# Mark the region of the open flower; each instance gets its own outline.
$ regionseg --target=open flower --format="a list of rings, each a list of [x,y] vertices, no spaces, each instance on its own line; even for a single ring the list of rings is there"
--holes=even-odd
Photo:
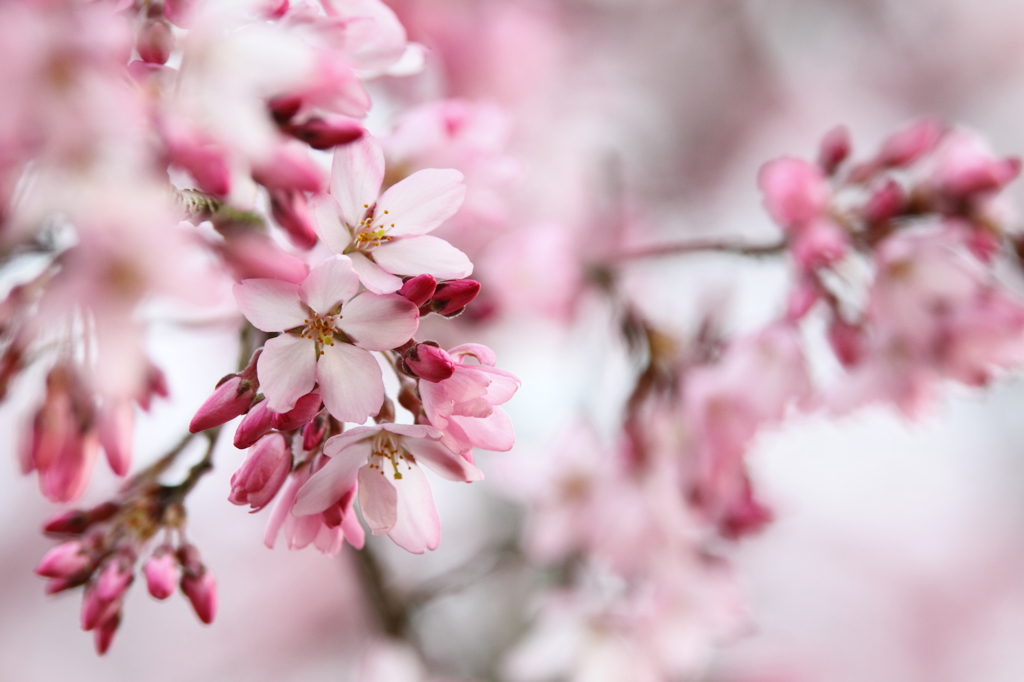
[[[451,169],[424,169],[395,184],[378,197],[384,178],[384,158],[379,144],[370,135],[364,135],[361,140],[336,148],[332,167],[331,194],[316,197],[313,202],[320,235],[332,251],[349,255],[362,283],[371,291],[384,294],[397,291],[403,283],[398,275],[409,276],[429,274],[440,279],[461,279],[471,274],[473,266],[466,255],[445,241],[427,234],[455,213],[461,205],[466,191],[461,172]]]
[[[270,408],[277,413],[287,412],[318,383],[326,409],[338,420],[361,423],[377,412],[385,399],[382,374],[376,359],[367,351],[392,349],[410,339],[418,327],[418,311],[412,303],[398,295],[357,294],[359,282],[348,258],[338,255],[314,267],[301,285],[270,279],[248,279],[234,286],[234,294],[240,310],[253,325],[264,331],[282,333],[267,341],[257,364],[257,376]]]
[[[331,459],[300,489],[292,512],[298,516],[317,514],[335,504],[358,483],[358,498],[362,514],[374,535],[388,534],[396,544],[410,552],[419,553],[436,548],[440,539],[440,522],[428,481],[416,462],[421,462],[447,480],[470,482],[483,479],[482,471],[441,444],[441,433],[429,426],[384,423],[376,426],[357,427],[328,440],[323,451]]]

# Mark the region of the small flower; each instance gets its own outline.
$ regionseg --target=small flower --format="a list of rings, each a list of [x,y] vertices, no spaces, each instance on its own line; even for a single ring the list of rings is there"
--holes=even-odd
[[[284,483],[291,469],[292,457],[284,437],[279,433],[271,433],[261,438],[250,450],[247,459],[231,479],[232,492],[228,499],[232,503],[238,505],[250,504],[252,511],[257,511],[269,504]]]
[[[381,369],[369,350],[390,350],[409,340],[418,327],[418,312],[412,303],[398,295],[357,294],[359,281],[347,256],[335,256],[314,267],[301,285],[270,279],[248,279],[233,288],[240,311],[260,330],[282,334],[267,341],[257,364],[258,378],[270,409],[279,413],[288,412],[318,384],[326,409],[338,420],[361,423],[379,410],[385,396]]]
[[[384,176],[384,159],[379,144],[368,134],[359,140],[335,149],[330,194],[314,198],[314,209],[321,237],[331,250],[351,256],[353,267],[366,288],[379,294],[399,291],[404,282],[397,275],[413,276],[428,274],[440,279],[460,279],[469,275],[474,267],[466,255],[443,240],[427,235],[458,210],[465,195],[462,172],[451,169],[424,169],[397,183],[380,194]]]

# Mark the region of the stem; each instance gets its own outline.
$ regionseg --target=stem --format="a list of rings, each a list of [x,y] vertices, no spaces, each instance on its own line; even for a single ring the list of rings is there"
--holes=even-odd
[[[406,640],[415,645],[410,636],[410,610],[388,587],[382,565],[373,552],[371,543],[367,543],[362,550],[354,551],[361,579],[368,599],[383,632],[392,637]]]
[[[702,238],[679,242],[643,247],[618,253],[610,262],[614,263],[656,257],[675,255],[681,255],[704,252],[715,252],[756,257],[774,255],[784,252],[787,247],[787,241],[783,239],[777,242],[768,244],[746,244],[739,240],[715,238]]]

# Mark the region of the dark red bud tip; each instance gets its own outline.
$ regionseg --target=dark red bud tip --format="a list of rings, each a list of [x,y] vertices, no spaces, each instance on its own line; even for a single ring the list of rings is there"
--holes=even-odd
[[[268,102],[268,107],[274,120],[280,125],[285,125],[297,114],[301,107],[303,102],[301,97],[289,95],[279,97],[272,99]]]
[[[112,643],[115,634],[120,624],[121,618],[121,612],[118,610],[94,630],[94,642],[97,653],[102,656],[107,652]]]
[[[405,366],[409,373],[430,382],[438,382],[449,378],[453,375],[455,365],[448,353],[432,344],[421,343],[415,346],[405,353],[404,358]]]
[[[851,143],[848,129],[844,126],[837,126],[828,132],[822,140],[819,152],[819,165],[827,175],[832,175],[849,155],[851,150]]]
[[[324,150],[356,141],[364,135],[364,129],[358,122],[348,119],[340,119],[333,121],[328,121],[318,118],[314,118],[301,124],[290,124],[284,127],[285,131],[315,149]]]
[[[427,274],[423,274],[408,279],[397,293],[406,298],[415,305],[419,307],[427,303],[435,293],[437,286],[437,280],[431,275]]]
[[[443,316],[453,316],[461,312],[467,305],[473,301],[480,292],[481,286],[479,282],[472,280],[456,280],[439,284],[430,303],[431,310]]]
[[[203,567],[201,573],[196,576],[186,573],[182,578],[180,584],[181,590],[189,600],[196,614],[203,623],[211,624],[215,618],[217,607],[217,601],[216,582],[212,572]]]
[[[154,21],[147,21],[139,32],[136,41],[136,48],[143,62],[162,65],[166,63],[169,58],[174,46],[174,36],[171,30],[169,23],[161,19]]]

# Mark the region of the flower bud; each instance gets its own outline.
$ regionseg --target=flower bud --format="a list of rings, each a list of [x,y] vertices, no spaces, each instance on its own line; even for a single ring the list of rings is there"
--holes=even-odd
[[[59,544],[48,551],[35,569],[36,574],[48,578],[69,578],[82,571],[93,561],[90,555],[86,552],[83,544],[76,540]]]
[[[764,164],[759,171],[757,181],[763,196],[765,206],[774,221],[786,231],[793,231],[822,216],[826,210],[829,198],[829,186],[821,170],[816,166],[801,159],[790,157],[783,157]]]
[[[886,222],[905,212],[907,201],[906,193],[898,182],[890,178],[874,191],[869,198],[863,209],[864,219],[870,224],[878,224]]]
[[[185,572],[181,579],[180,586],[182,591],[189,600],[196,614],[203,623],[208,624],[213,622],[216,612],[217,602],[216,583],[213,573],[204,567],[200,567],[200,571],[196,573]]]
[[[453,375],[455,365],[448,353],[434,344],[428,343],[418,343],[405,353],[403,359],[405,368],[409,374],[431,382],[438,382],[449,378]]]
[[[99,425],[98,429],[100,442],[105,452],[109,465],[116,475],[123,477],[129,472],[132,450],[132,439],[134,427],[134,414],[131,400],[120,398],[107,401],[100,410]]]
[[[318,238],[310,212],[304,194],[300,191],[288,189],[272,189],[270,193],[271,207],[272,214],[275,220],[288,234],[293,244],[302,249],[311,249],[317,242]]]
[[[848,156],[851,150],[849,131],[845,126],[837,126],[828,132],[822,140],[819,150],[818,163],[825,174],[831,176]]]
[[[271,99],[268,104],[271,115],[278,124],[284,126],[298,113],[302,106],[303,102],[301,97],[294,95],[286,95]]]
[[[158,20],[146,20],[137,35],[136,48],[141,59],[146,63],[159,64],[165,64],[169,58],[174,46],[174,37],[170,27],[166,20],[160,19]]]
[[[472,280],[456,280],[441,283],[437,286],[436,290],[429,304],[430,310],[446,317],[451,317],[459,314],[470,303],[476,298],[481,288],[479,282]]]
[[[120,624],[121,620],[121,612],[119,608],[109,615],[94,631],[94,645],[98,654],[103,656],[109,648],[113,640],[114,635]]]
[[[285,131],[315,149],[324,150],[349,143],[359,139],[365,133],[363,128],[356,120],[338,117],[329,121],[317,117],[300,124],[291,124],[285,127]]]
[[[264,399],[255,404],[249,411],[240,423],[235,433],[233,442],[235,447],[239,449],[248,448],[273,428],[273,421],[275,414],[268,406],[268,401]]]
[[[155,598],[159,600],[165,599],[172,594],[178,579],[177,565],[172,548],[166,543],[157,548],[144,566],[143,571],[146,578],[148,591]]]
[[[292,431],[308,423],[320,412],[322,405],[322,400],[319,392],[312,392],[298,399],[293,409],[284,413],[273,413],[272,424],[274,429],[284,432]]]
[[[834,318],[827,331],[828,340],[838,360],[847,368],[855,366],[864,355],[864,345],[863,330],[857,325],[848,323],[838,318]]]
[[[397,293],[410,301],[418,307],[427,303],[434,294],[437,286],[437,281],[432,275],[426,274],[422,274],[411,278],[406,281]]]
[[[281,148],[272,158],[253,170],[253,179],[260,184],[271,190],[281,190],[319,192],[323,186],[323,172],[317,164],[311,159],[305,151]]]
[[[302,448],[306,451],[310,451],[317,447],[322,440],[327,428],[327,418],[322,417],[315,418],[304,426],[302,432]]]
[[[57,535],[79,535],[89,528],[92,524],[102,522],[109,519],[121,509],[119,504],[112,502],[106,502],[92,509],[86,511],[78,510],[73,510],[57,515],[46,522],[43,528],[45,533]]]
[[[292,458],[285,437],[279,433],[273,433],[263,437],[251,448],[245,461],[231,478],[231,492],[228,499],[231,503],[238,505],[250,505],[252,511],[257,511],[267,505],[276,495],[287,478],[292,466]]]
[[[122,596],[134,579],[132,568],[132,562],[126,557],[122,556],[110,560],[103,569],[95,585],[95,592],[102,601],[110,602]]]
[[[883,144],[878,156],[878,162],[882,165],[888,167],[904,167],[909,165],[925,154],[933,150],[942,138],[944,132],[942,123],[931,117],[914,122],[889,136]]]
[[[258,389],[257,383],[240,375],[234,375],[225,378],[216,388],[212,395],[200,406],[189,425],[190,432],[195,433],[218,426],[248,411],[250,407]]]
[[[267,235],[250,231],[240,231],[224,234],[225,240],[213,246],[229,268],[233,277],[238,281],[253,278],[275,279],[300,284],[308,274],[308,269],[301,260],[284,252]]]

